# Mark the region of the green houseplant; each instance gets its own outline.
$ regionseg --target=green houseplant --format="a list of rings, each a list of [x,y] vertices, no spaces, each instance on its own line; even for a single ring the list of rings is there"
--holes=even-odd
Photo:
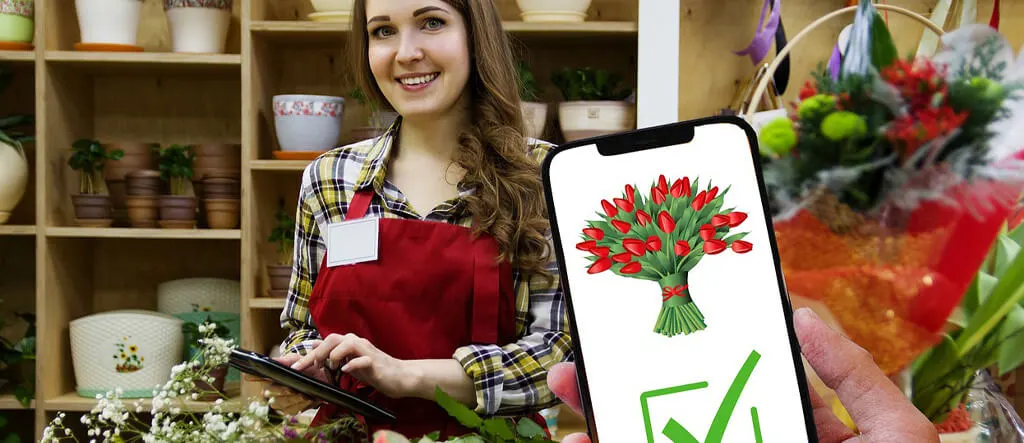
[[[269,296],[282,298],[286,296],[292,272],[294,234],[296,221],[292,215],[286,210],[286,206],[282,200],[276,213],[274,226],[268,238],[269,242],[276,245],[276,264],[267,265],[267,271],[270,282]]]
[[[553,73],[551,79],[562,95],[564,101],[559,104],[558,115],[561,129],[566,141],[571,141],[635,129],[636,113],[635,106],[625,99],[631,96],[632,91],[621,87],[622,78],[605,69],[584,68],[564,68]]]
[[[33,141],[34,137],[27,133],[34,124],[34,117],[30,114],[14,114],[0,118],[0,225],[7,222],[13,209],[21,200],[25,192],[29,177],[29,171],[27,159],[23,144]],[[9,64],[0,64],[0,95],[4,92],[13,80],[13,71]]]
[[[352,142],[364,140],[378,136],[383,131],[389,127],[397,117],[397,113],[390,111],[386,111],[375,101],[369,98],[361,88],[355,87],[347,95],[357,102],[364,109],[367,114],[367,120],[365,125],[353,128],[350,138]]]
[[[190,229],[195,228],[197,215],[198,201],[191,180],[194,174],[195,154],[191,146],[174,144],[159,150],[158,167],[162,179],[168,183],[169,194],[161,196],[159,204],[160,216],[159,225],[164,228],[175,229]]]
[[[34,365],[36,345],[36,325],[35,314],[16,312],[0,320],[0,348],[0,383],[6,392],[9,385],[13,394],[22,406],[28,408],[34,397],[35,383]]]
[[[535,76],[530,67],[525,61],[519,60],[516,64],[521,106],[527,137],[538,139],[542,138],[547,120],[548,104],[540,101],[540,90],[537,84]]]
[[[74,170],[79,171],[79,192],[71,196],[75,211],[76,223],[81,226],[102,227],[110,227],[114,221],[111,217],[112,203],[108,188],[104,178],[104,168],[107,160],[119,160],[125,153],[120,150],[108,151],[99,141],[85,138],[74,141],[72,145],[72,154],[68,161],[68,165]]]
[[[208,312],[202,322],[192,321],[196,314],[202,314],[196,312],[178,316],[183,319],[182,330],[186,350],[184,354],[188,360],[195,359],[202,359],[203,348],[204,344],[201,339],[208,335],[226,340],[232,339],[230,329],[221,321],[217,321]],[[226,395],[224,387],[229,367],[226,363],[211,368],[207,375],[213,379],[196,381],[197,401],[212,401]]]

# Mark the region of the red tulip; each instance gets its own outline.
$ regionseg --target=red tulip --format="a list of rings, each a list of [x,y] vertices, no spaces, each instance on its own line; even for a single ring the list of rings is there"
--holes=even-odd
[[[583,230],[586,235],[596,240],[600,240],[604,238],[604,233],[602,229],[596,228],[587,228]]]
[[[642,269],[642,265],[637,262],[632,262],[623,266],[620,270],[621,273],[626,274],[634,274],[640,272]]]
[[[616,254],[611,257],[613,261],[620,263],[626,263],[631,260],[633,255],[629,252],[621,252],[623,253]]]
[[[666,178],[664,175],[660,175],[658,185],[657,184],[658,189],[663,193],[661,194],[668,194],[669,191],[667,183]]]
[[[588,269],[588,274],[596,274],[607,270],[611,268],[612,263],[610,259],[606,258],[601,258],[594,262]]]
[[[596,242],[593,240],[587,240],[589,241],[584,241],[576,244],[576,248],[579,250],[584,251],[590,251],[594,248],[596,247]]]
[[[619,198],[615,198],[614,201],[616,206],[622,210],[626,212],[632,212],[634,208],[634,204],[627,200]]]
[[[652,221],[651,216],[642,210],[638,210],[636,214],[636,219],[642,228]]]
[[[711,223],[713,227],[718,228],[728,225],[729,221],[728,217],[724,215],[719,214],[712,217]]]
[[[630,186],[628,183],[625,187],[626,200],[628,200],[631,204],[635,203],[634,198],[634,189],[631,184]]]
[[[732,212],[728,214],[729,222],[729,227],[735,227],[742,223],[747,217],[747,214],[742,212]]]
[[[701,191],[694,199],[691,206],[696,211],[700,211],[704,207],[706,195],[705,191]]]
[[[690,191],[690,183],[688,177],[684,177],[683,179],[677,179],[672,186],[671,193],[673,197],[678,198],[685,195],[689,197]]]
[[[670,233],[674,230],[675,226],[675,222],[669,214],[665,211],[661,211],[657,217],[657,222],[659,227],[662,231],[666,233]]]
[[[608,217],[614,217],[618,214],[618,210],[610,203],[606,200],[602,200],[601,203],[603,209]]]
[[[642,256],[646,253],[645,247],[645,243],[638,239],[623,239],[623,246],[627,251],[636,256]]]
[[[716,239],[710,239],[706,240],[703,246],[704,252],[710,255],[717,254],[724,251],[727,245],[724,241]]]
[[[687,241],[683,240],[680,240],[675,243],[674,251],[677,256],[686,256],[691,250],[691,248]]]
[[[716,186],[709,190],[706,198],[706,202],[710,202],[713,201],[718,191],[718,187]]]
[[[610,248],[608,247],[594,247],[590,252],[599,257],[607,257],[610,252]]]
[[[645,244],[646,249],[653,252],[659,251],[662,247],[662,242],[660,237],[652,235],[647,240]]]
[[[749,252],[752,248],[752,244],[749,242],[741,240],[737,240],[732,243],[731,249],[737,253],[744,253]]]
[[[716,233],[716,229],[712,225],[708,224],[704,224],[700,229],[699,233],[702,239],[707,240],[712,239]]]
[[[624,234],[629,232],[631,228],[630,224],[624,221],[615,219],[617,220],[612,220],[611,224],[618,230]]]
[[[660,205],[664,203],[666,199],[666,194],[656,187],[652,187],[652,199],[654,203]]]

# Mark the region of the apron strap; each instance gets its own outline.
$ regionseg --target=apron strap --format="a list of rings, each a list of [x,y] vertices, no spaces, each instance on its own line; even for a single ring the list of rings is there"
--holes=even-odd
[[[363,217],[366,213],[373,195],[372,191],[368,190],[363,190],[355,193],[350,202],[345,218],[346,220],[351,219],[358,219]]]
[[[498,340],[500,285],[500,268],[496,259],[497,253],[494,241],[490,236],[480,236],[473,241],[474,265],[474,271],[473,312],[471,338],[474,343],[495,344]]]

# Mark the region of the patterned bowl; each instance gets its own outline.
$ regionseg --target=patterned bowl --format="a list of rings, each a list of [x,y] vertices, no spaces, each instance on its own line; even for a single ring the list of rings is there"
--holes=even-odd
[[[173,315],[190,312],[217,312],[240,313],[240,282],[235,280],[216,278],[187,278],[163,282],[157,286],[158,312]]]
[[[0,41],[9,42],[29,43],[33,42],[34,26],[34,0],[0,0]]]
[[[308,95],[278,95],[273,97],[273,108],[276,134],[281,151],[326,151],[337,147],[342,128],[343,110],[345,101],[343,97]]]
[[[82,317],[70,322],[70,334],[72,357],[78,395],[91,398],[118,388],[124,389],[123,398],[149,398],[153,396],[153,390],[162,385],[170,378],[172,366],[182,362],[183,347],[182,320],[165,314],[142,310],[117,310]]]

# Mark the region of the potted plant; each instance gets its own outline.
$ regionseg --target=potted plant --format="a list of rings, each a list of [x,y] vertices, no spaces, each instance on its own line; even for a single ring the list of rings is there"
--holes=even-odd
[[[352,130],[350,138],[352,142],[364,140],[378,136],[381,132],[392,124],[398,115],[395,111],[383,111],[378,103],[369,99],[363,90],[359,88],[355,88],[349,92],[348,96],[357,102],[367,114],[366,119],[366,125],[357,127]]]
[[[105,179],[111,197],[112,211],[115,226],[126,226],[132,224],[128,208],[128,175],[140,171],[152,170],[155,166],[152,143],[125,141],[104,143],[107,149],[123,151],[124,155],[120,159],[108,161],[105,167]],[[155,213],[155,201],[150,206]],[[137,201],[134,206],[139,206]]]
[[[591,0],[517,0],[516,3],[521,12],[520,15],[523,21],[528,22],[563,23],[581,22],[585,21],[588,9],[591,4]]]
[[[28,50],[32,48],[31,44],[34,36],[34,0],[0,0],[0,42],[5,42],[16,43],[18,47]]]
[[[183,318],[182,331],[186,348],[184,354],[187,360],[198,359],[202,362],[202,351],[204,344],[202,340],[206,338],[208,334],[221,339],[232,339],[230,329],[222,322],[217,321],[210,315],[206,315],[204,322],[198,323],[187,318]],[[227,377],[229,366],[225,363],[212,368],[207,374],[213,381],[197,380],[195,388],[198,395],[195,400],[202,401],[212,401],[225,395],[224,385]]]
[[[172,46],[174,52],[201,53],[224,53],[227,34],[231,20],[232,0],[165,0],[163,2],[172,36]]]
[[[526,136],[530,138],[538,139],[542,138],[547,119],[548,104],[543,102],[539,101],[539,91],[534,74],[528,65],[523,61],[517,61],[517,69],[519,84],[519,93],[521,101],[521,108],[526,129]]]
[[[198,203],[191,181],[194,171],[195,155],[190,146],[175,144],[160,150],[158,164],[161,179],[168,183],[169,194],[160,196],[159,204],[160,226],[164,228],[177,229],[190,229],[195,228],[196,223]]]
[[[269,296],[282,298],[286,296],[292,273],[292,264],[295,221],[293,217],[286,209],[282,199],[277,212],[275,224],[267,241],[277,244],[276,251],[277,259],[276,264],[266,266],[270,281]]]
[[[36,325],[35,316],[30,313],[14,313],[0,320],[0,370],[4,374],[0,380],[0,385],[7,391],[8,386],[21,405],[27,408],[34,397],[35,385],[34,369],[36,334]]]
[[[0,225],[7,222],[14,207],[21,201],[26,189],[29,174],[28,163],[23,143],[33,141],[34,137],[22,132],[22,128],[29,130],[34,124],[34,116],[27,114],[17,114],[0,118]],[[9,85],[13,78],[13,72],[8,64],[0,64],[0,95]]]
[[[68,161],[68,165],[74,170],[79,171],[80,176],[78,193],[71,196],[75,211],[76,222],[79,226],[98,227],[110,227],[113,221],[111,217],[112,207],[109,191],[104,178],[104,168],[106,160],[117,160],[123,157],[124,151],[116,150],[108,152],[102,144],[96,140],[88,139],[78,139],[72,145],[72,154]]]
[[[74,0],[78,23],[81,33],[81,43],[88,45],[93,44],[115,45],[136,47],[138,30],[144,0]]]
[[[632,94],[629,89],[619,89],[620,78],[604,69],[582,68],[578,69],[564,68],[552,73],[552,81],[559,89],[565,101],[559,104],[558,115],[561,129],[566,141],[570,141],[621,132],[634,129],[636,117],[635,105],[624,100]]]

